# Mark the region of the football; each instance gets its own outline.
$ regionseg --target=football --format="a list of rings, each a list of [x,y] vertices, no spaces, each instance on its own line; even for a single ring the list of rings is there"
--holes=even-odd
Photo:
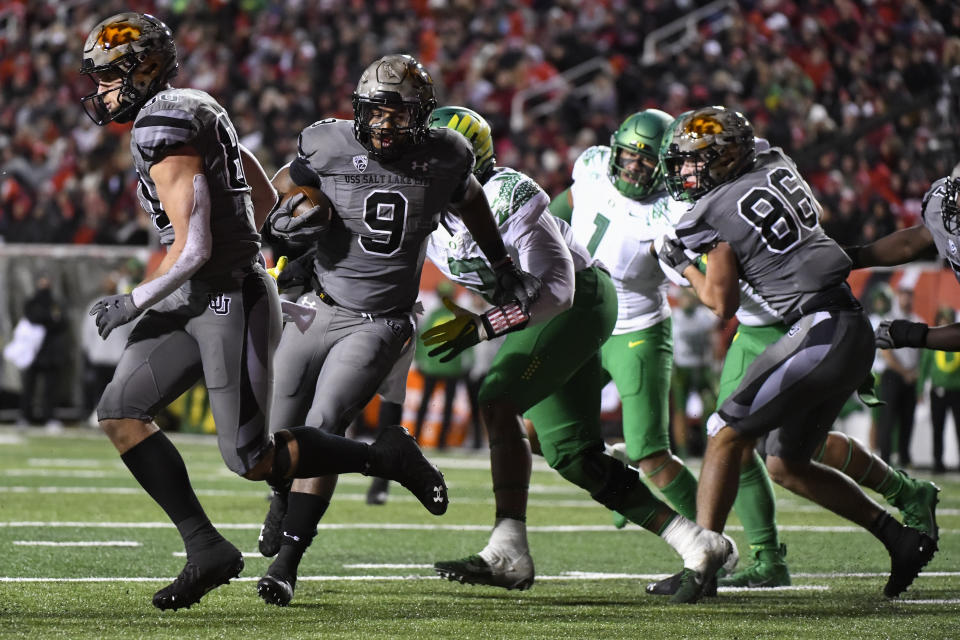
[[[318,206],[323,208],[324,213],[317,221],[318,223],[324,221],[329,222],[331,215],[332,208],[330,200],[321,190],[314,187],[306,186],[295,186],[289,191],[282,196],[284,201],[300,193],[304,194],[305,198],[292,212],[292,217],[296,218],[313,208]]]

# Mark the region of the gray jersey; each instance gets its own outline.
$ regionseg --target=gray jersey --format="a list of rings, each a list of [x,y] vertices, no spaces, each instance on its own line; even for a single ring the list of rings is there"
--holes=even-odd
[[[473,165],[473,149],[460,134],[446,128],[430,130],[427,138],[398,160],[383,164],[368,156],[368,152],[355,138],[352,121],[331,119],[315,123],[301,132],[299,153],[320,177],[323,192],[330,198],[337,213],[329,230],[318,239],[319,249],[315,269],[320,286],[338,304],[353,311],[380,314],[411,309],[417,297],[427,238],[438,225],[441,213],[449,204],[463,197]]]
[[[236,131],[225,110],[206,92],[190,89],[168,89],[157,94],[139,112],[134,122],[131,139],[131,150],[139,179],[138,198],[159,232],[161,244],[170,245],[174,240],[174,231],[157,193],[156,186],[150,175],[150,169],[172,151],[183,146],[190,146],[200,154],[204,173],[209,186],[211,202],[210,224],[212,239],[212,254],[192,278],[201,281],[222,276],[250,264],[259,251],[259,235],[256,230],[250,188],[245,179],[238,147]]]
[[[942,218],[942,201],[946,192],[944,184],[951,178],[943,178],[933,183],[923,198],[922,220],[924,225],[932,235],[939,255],[948,263],[958,281],[960,281],[960,237],[949,233],[944,226]]]
[[[793,312],[819,292],[843,283],[852,265],[841,248],[824,233],[818,222],[820,208],[809,187],[799,174],[794,163],[778,147],[758,154],[754,167],[745,174],[712,190],[696,202],[677,224],[677,237],[691,250],[705,253],[721,241],[729,243],[740,265],[742,277],[781,317]]]

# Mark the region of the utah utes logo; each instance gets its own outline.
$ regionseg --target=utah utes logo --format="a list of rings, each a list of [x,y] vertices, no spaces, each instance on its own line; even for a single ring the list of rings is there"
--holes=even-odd
[[[221,293],[219,294],[209,294],[209,307],[213,310],[216,315],[226,315],[229,313],[231,300],[230,298]]]
[[[357,155],[352,158],[354,166],[360,172],[364,172],[368,165],[368,157],[365,155]]]

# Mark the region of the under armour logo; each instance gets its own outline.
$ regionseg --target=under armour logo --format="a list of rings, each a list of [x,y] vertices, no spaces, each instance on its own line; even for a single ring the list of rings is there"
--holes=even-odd
[[[949,251],[953,254],[957,254],[958,249],[953,239],[948,240],[948,245]]]
[[[433,500],[434,502],[443,503],[442,486],[433,486],[434,495]]]
[[[230,298],[221,293],[216,295],[212,294],[209,295],[209,307],[213,310],[216,315],[226,315],[229,313],[231,300]]]
[[[411,166],[412,170],[417,171],[426,171],[429,167],[429,162],[427,161],[420,163],[416,161],[412,161]]]
[[[316,309],[317,307],[315,299],[312,298],[307,295],[304,295],[298,300],[298,304],[311,308]]]
[[[352,159],[354,165],[356,169],[360,172],[364,172],[368,165],[368,156],[364,155],[355,155]]]

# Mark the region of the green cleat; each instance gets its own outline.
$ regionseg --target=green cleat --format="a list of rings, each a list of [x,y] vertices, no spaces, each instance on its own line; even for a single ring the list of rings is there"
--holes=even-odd
[[[786,546],[782,544],[777,548],[754,548],[753,552],[755,561],[751,566],[720,579],[717,584],[722,587],[759,588],[768,588],[784,586],[789,586],[791,582],[789,571],[784,558],[786,554]]]
[[[932,482],[910,478],[905,472],[901,471],[905,477],[903,488],[890,503],[900,510],[904,525],[918,530],[930,536],[934,541],[938,541],[938,528],[935,517],[935,511],[938,500],[939,487]]]

